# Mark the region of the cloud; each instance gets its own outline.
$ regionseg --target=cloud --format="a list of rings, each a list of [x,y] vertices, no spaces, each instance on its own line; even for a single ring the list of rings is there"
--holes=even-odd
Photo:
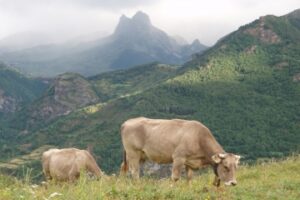
[[[90,6],[94,7],[95,6],[103,8],[113,9],[130,8],[128,7],[144,6],[150,5],[155,3],[159,0],[74,0],[76,1],[70,0],[65,0],[71,2],[76,2],[79,4],[86,6]]]
[[[43,32],[47,32],[54,35],[59,40],[76,37],[82,34],[87,34],[90,32],[95,32],[108,33],[112,32],[123,10],[131,8],[134,9],[137,7],[153,5],[159,1],[157,0],[0,0],[0,38],[19,32],[36,31]],[[104,36],[104,34],[98,36]]]
[[[51,6],[55,5],[66,6],[79,6],[83,8],[99,8],[104,9],[115,10],[139,6],[145,6],[154,4],[158,2],[158,0],[0,0],[1,7],[12,10],[12,11],[21,10],[26,10],[32,6],[37,6],[42,5]]]
[[[256,19],[260,16],[268,14],[282,15],[300,7],[299,0],[227,0],[125,0],[0,0],[0,38],[16,32],[33,31],[42,31],[52,34],[58,39],[62,40],[93,32],[99,32],[108,34],[112,32],[117,24],[121,13],[131,17],[136,11],[141,10],[149,14],[151,20],[155,26],[162,29],[171,35],[181,35],[190,41],[198,37],[203,43],[211,45],[221,37],[236,29],[240,26]],[[99,37],[104,36],[104,34],[99,34]]]

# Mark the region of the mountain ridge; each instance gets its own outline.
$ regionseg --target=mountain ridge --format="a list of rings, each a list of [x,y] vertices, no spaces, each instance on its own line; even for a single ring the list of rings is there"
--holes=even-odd
[[[193,53],[198,53],[204,51],[207,47],[200,43],[196,45],[183,45],[179,44],[171,37],[168,34],[152,25],[149,16],[139,10],[131,19],[124,15],[120,17],[120,20],[113,34],[102,39],[97,40],[94,42],[88,42],[75,45],[66,44],[62,45],[44,45],[25,50],[0,54],[1,59],[26,73],[32,74],[34,76],[42,76],[44,77],[56,75],[66,72],[74,72],[79,73],[85,76],[90,76],[102,72],[131,67],[132,66],[140,65],[152,62],[158,62],[168,64],[181,64],[190,58]]]
[[[15,112],[21,109],[21,107],[28,103],[29,103],[42,94],[43,90],[47,87],[48,83],[47,83],[42,80],[29,78],[25,76],[18,71],[0,62],[0,114],[10,114]]]

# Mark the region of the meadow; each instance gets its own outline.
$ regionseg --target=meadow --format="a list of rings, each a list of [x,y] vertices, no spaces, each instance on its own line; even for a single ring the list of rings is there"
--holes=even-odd
[[[300,155],[296,155],[280,160],[275,160],[260,162],[251,166],[242,164],[237,173],[238,186],[232,187],[227,187],[223,185],[218,188],[212,185],[213,177],[212,169],[195,177],[189,184],[183,176],[177,183],[172,182],[170,178],[158,179],[148,177],[144,177],[139,180],[134,180],[124,177],[119,177],[115,175],[102,177],[100,180],[92,180],[83,175],[76,183],[53,183],[55,182],[34,184],[31,181],[29,172],[22,181],[5,175],[0,175],[0,200],[6,200],[29,199],[48,200],[52,199],[59,200],[80,200],[121,199],[139,199],[144,200],[149,199],[181,199],[188,200],[201,199],[205,200],[222,199],[239,199],[244,200],[251,199],[280,199],[293,200],[300,199]]]

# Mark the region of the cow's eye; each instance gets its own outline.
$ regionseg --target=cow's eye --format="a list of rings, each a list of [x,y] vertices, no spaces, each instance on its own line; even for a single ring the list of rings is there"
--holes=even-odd
[[[224,167],[224,168],[227,172],[230,171],[229,167],[225,166]]]

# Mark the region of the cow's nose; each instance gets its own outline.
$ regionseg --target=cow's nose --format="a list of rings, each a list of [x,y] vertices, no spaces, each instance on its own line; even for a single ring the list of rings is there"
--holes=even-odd
[[[232,181],[231,184],[232,186],[236,186],[237,184],[237,182],[236,181]]]

